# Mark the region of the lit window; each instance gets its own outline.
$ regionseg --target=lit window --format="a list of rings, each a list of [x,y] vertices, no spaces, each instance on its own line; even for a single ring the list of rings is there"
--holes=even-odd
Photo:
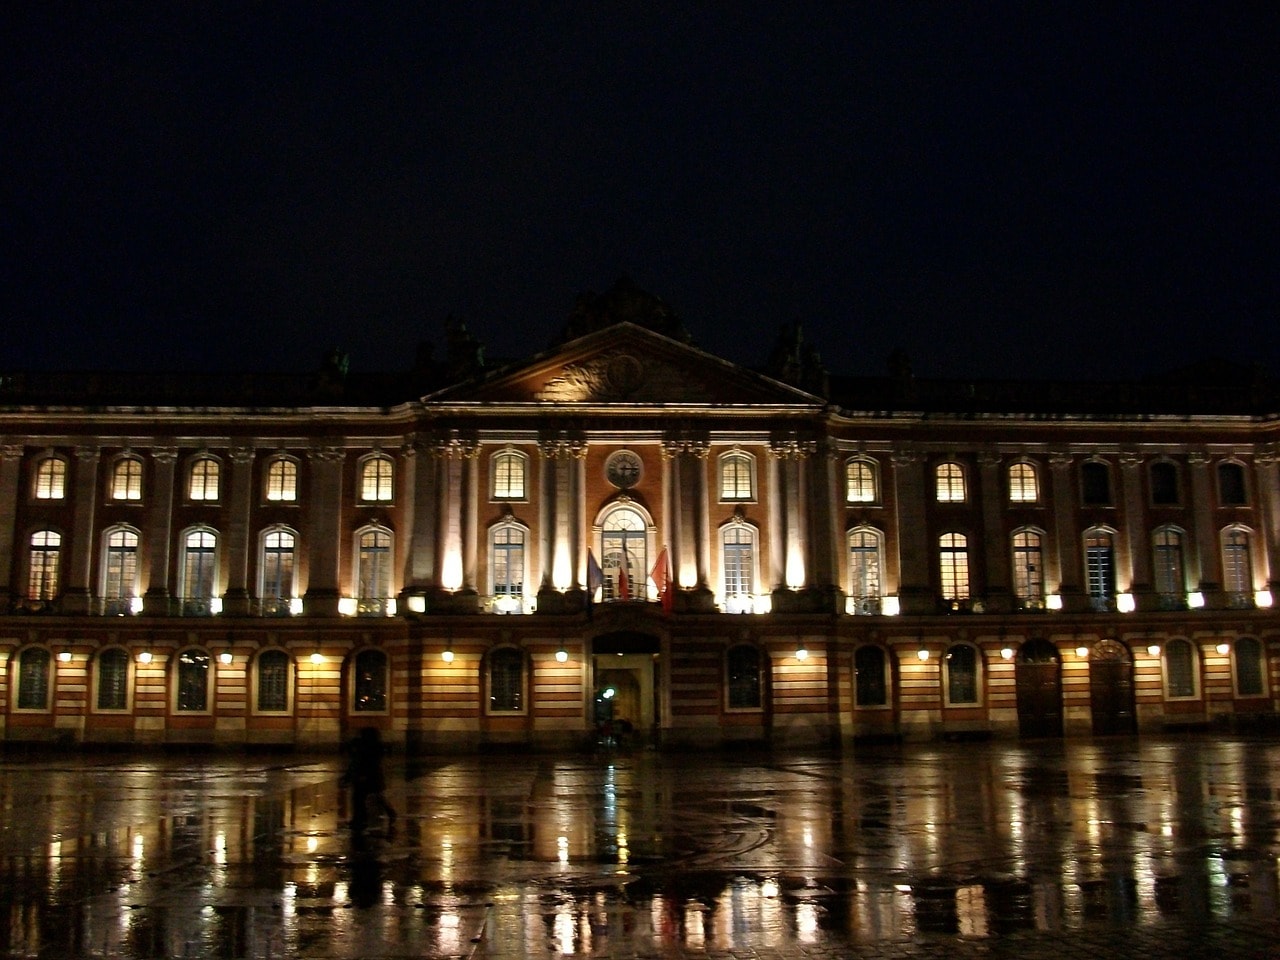
[[[285,651],[272,649],[262,652],[255,661],[257,691],[256,708],[258,712],[283,712],[288,710],[289,702],[289,680],[291,673],[292,659]]]
[[[116,501],[140,501],[142,496],[142,464],[139,459],[132,457],[123,457],[114,464],[112,476],[111,498]]]
[[[124,710],[128,708],[128,679],[130,658],[126,651],[117,647],[111,647],[101,652],[96,661],[96,680],[97,686],[96,709],[101,711],[114,710]]]
[[[1262,644],[1255,637],[1239,637],[1233,645],[1233,653],[1237,696],[1260,696],[1265,694],[1265,664]]]
[[[1153,552],[1155,589],[1165,607],[1180,607],[1184,604],[1186,589],[1183,556],[1183,539],[1181,531],[1166,526],[1155,531],[1153,535]]]
[[[262,541],[260,598],[264,601],[262,612],[275,615],[285,615],[289,613],[289,604],[294,592],[296,541],[294,533],[286,528],[271,528],[263,533]]]
[[[1222,506],[1244,506],[1247,502],[1245,476],[1244,469],[1241,464],[1233,462],[1223,462],[1218,465],[1218,479],[1220,502]]]
[[[512,648],[502,648],[493,652],[488,660],[489,712],[520,712],[523,707],[524,657],[520,651]]]
[[[728,650],[726,656],[727,690],[728,708],[733,709],[760,709],[763,703],[762,686],[763,672],[761,666],[761,653],[759,649],[747,644],[738,644]]]
[[[209,710],[209,679],[211,662],[209,655],[199,650],[189,649],[181,652],[178,657],[176,707],[177,711],[202,712]]]
[[[131,603],[136,593],[139,536],[136,531],[126,528],[113,528],[104,533],[103,590],[104,612],[111,615],[124,615],[132,612]]]
[[[946,678],[947,701],[950,705],[975,704],[979,702],[978,679],[978,660],[975,648],[967,644],[956,644],[948,649],[944,663]]]
[[[647,562],[647,527],[645,518],[631,507],[621,507],[612,511],[604,521],[601,537],[601,563],[604,580],[602,594],[604,600],[648,599],[645,587],[649,569]]]
[[[353,712],[385,712],[387,708],[387,659],[385,654],[377,650],[365,650],[356,655],[355,662],[353,698]]]
[[[949,533],[941,536],[939,541],[940,583],[943,599],[950,601],[966,600],[970,593],[967,539],[963,534]]]
[[[1008,475],[1009,489],[1009,501],[1017,503],[1033,503],[1039,501],[1038,478],[1034,465],[1024,462],[1010,464]]]
[[[732,524],[722,531],[722,553],[725,597],[749,596],[754,594],[755,536],[754,529],[743,524]]]
[[[495,527],[491,532],[492,595],[520,598],[524,594],[526,533],[523,527],[510,523]]]
[[[1150,471],[1151,493],[1151,500],[1154,505],[1177,505],[1180,501],[1178,472],[1174,463],[1167,461],[1159,461],[1152,464]]]
[[[1247,530],[1236,527],[1223,531],[1223,582],[1225,591],[1237,599],[1251,596],[1253,589],[1250,549],[1250,536]]]
[[[1184,639],[1171,639],[1164,646],[1165,673],[1167,696],[1171,698],[1194,698],[1196,694],[1196,662],[1195,653],[1190,642]]]
[[[36,466],[35,483],[35,498],[43,500],[60,500],[65,498],[66,475],[67,467],[66,461],[58,457],[51,456],[40,460]]]
[[[853,459],[846,462],[845,472],[846,488],[846,503],[875,503],[879,501],[876,466],[872,461],[861,459]]]
[[[190,470],[189,499],[193,501],[217,501],[219,497],[219,487],[220,467],[219,462],[210,457],[200,457],[193,462]]]
[[[739,453],[730,453],[720,458],[720,501],[749,501],[754,499],[754,462],[749,456]]]
[[[51,688],[51,659],[49,651],[43,648],[29,647],[22,652],[18,659],[18,678],[17,705],[18,709],[39,710],[48,710]]]
[[[855,611],[874,614],[879,613],[879,601],[882,595],[882,537],[878,531],[864,527],[858,527],[848,533],[849,565],[849,596],[855,600]]]
[[[872,644],[866,644],[857,648],[854,656],[855,678],[855,702],[858,707],[882,707],[888,704],[887,660],[884,649]]]
[[[361,469],[360,499],[365,502],[390,502],[393,497],[393,463],[389,457],[381,456],[373,456],[362,462]]]
[[[293,502],[297,500],[297,464],[293,461],[282,457],[274,459],[268,464],[266,482],[266,500],[276,502]]]
[[[202,528],[189,531],[184,535],[181,562],[182,601],[184,614],[192,617],[213,614],[212,602],[215,594],[217,568],[217,534],[210,529]]]
[[[1100,461],[1088,461],[1081,465],[1082,500],[1085,505],[1096,506],[1106,506],[1112,503],[1109,465]]]
[[[56,599],[59,587],[61,535],[54,531],[42,530],[32,534],[30,541],[30,563],[27,598],[34,601],[50,601]]]
[[[939,502],[964,502],[966,498],[965,477],[963,469],[960,464],[953,462],[937,464],[935,471],[936,499]]]
[[[360,532],[358,539],[357,597],[361,601],[376,601],[376,608],[366,603],[363,612],[376,614],[384,612],[384,601],[391,596],[392,538],[390,532],[383,528],[370,528]]]
[[[1085,555],[1087,590],[1094,609],[1101,611],[1113,609],[1116,590],[1115,585],[1114,536],[1108,531],[1100,529],[1087,531],[1085,539]]]
[[[509,450],[494,455],[492,462],[493,474],[493,500],[524,500],[526,496],[526,473],[527,459],[521,454]]]
[[[1012,543],[1014,584],[1015,596],[1024,608],[1038,608],[1043,605],[1044,591],[1044,574],[1042,552],[1042,538],[1039,532],[1028,530],[1015,532]]]

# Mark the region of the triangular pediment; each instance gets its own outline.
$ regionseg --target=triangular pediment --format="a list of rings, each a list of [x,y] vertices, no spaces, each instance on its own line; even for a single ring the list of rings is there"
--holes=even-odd
[[[632,323],[619,323],[561,345],[552,350],[424,398],[428,402],[523,404],[734,405],[738,404],[813,405],[825,402],[810,394]]]

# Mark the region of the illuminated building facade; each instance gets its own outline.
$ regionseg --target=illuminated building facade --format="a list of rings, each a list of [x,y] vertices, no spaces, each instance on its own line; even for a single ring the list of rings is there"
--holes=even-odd
[[[766,375],[700,352],[662,302],[623,285],[577,305],[562,342],[537,356],[486,367],[464,329],[452,327],[447,358],[392,377],[351,374],[338,356],[313,377],[13,375],[0,386],[0,726],[6,741],[334,746],[358,727],[377,724],[391,743],[426,750],[580,746],[605,735],[664,746],[848,743],[861,737],[1068,736],[1272,721],[1280,694],[1280,633],[1272,603],[1280,571],[1279,393],[1270,382],[1214,372],[1124,385],[920,380],[898,364],[887,378],[829,378],[795,333],[782,338]]]

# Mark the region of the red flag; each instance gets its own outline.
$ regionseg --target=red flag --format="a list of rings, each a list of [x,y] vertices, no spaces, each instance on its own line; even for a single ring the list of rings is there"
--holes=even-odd
[[[626,569],[625,553],[624,558],[619,567],[618,578],[618,586],[619,598],[622,600],[630,600],[629,580]]]
[[[663,607],[664,613],[670,614],[673,606],[673,595],[669,560],[667,550],[665,546],[661,551],[649,576],[654,584]]]

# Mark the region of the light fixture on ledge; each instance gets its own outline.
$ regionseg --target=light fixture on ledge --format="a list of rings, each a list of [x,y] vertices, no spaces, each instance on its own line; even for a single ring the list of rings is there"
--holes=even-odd
[[[452,663],[454,659],[454,653],[452,650],[452,643],[449,641],[441,655],[442,659],[445,663]]]
[[[928,660],[930,656],[928,648],[922,643],[917,651],[917,658],[923,662]]]
[[[555,654],[555,658],[557,662],[564,663],[568,660],[568,652],[562,644],[557,650]]]
[[[795,658],[800,661],[806,660],[808,656],[808,651],[803,641],[800,641],[795,653]]]

